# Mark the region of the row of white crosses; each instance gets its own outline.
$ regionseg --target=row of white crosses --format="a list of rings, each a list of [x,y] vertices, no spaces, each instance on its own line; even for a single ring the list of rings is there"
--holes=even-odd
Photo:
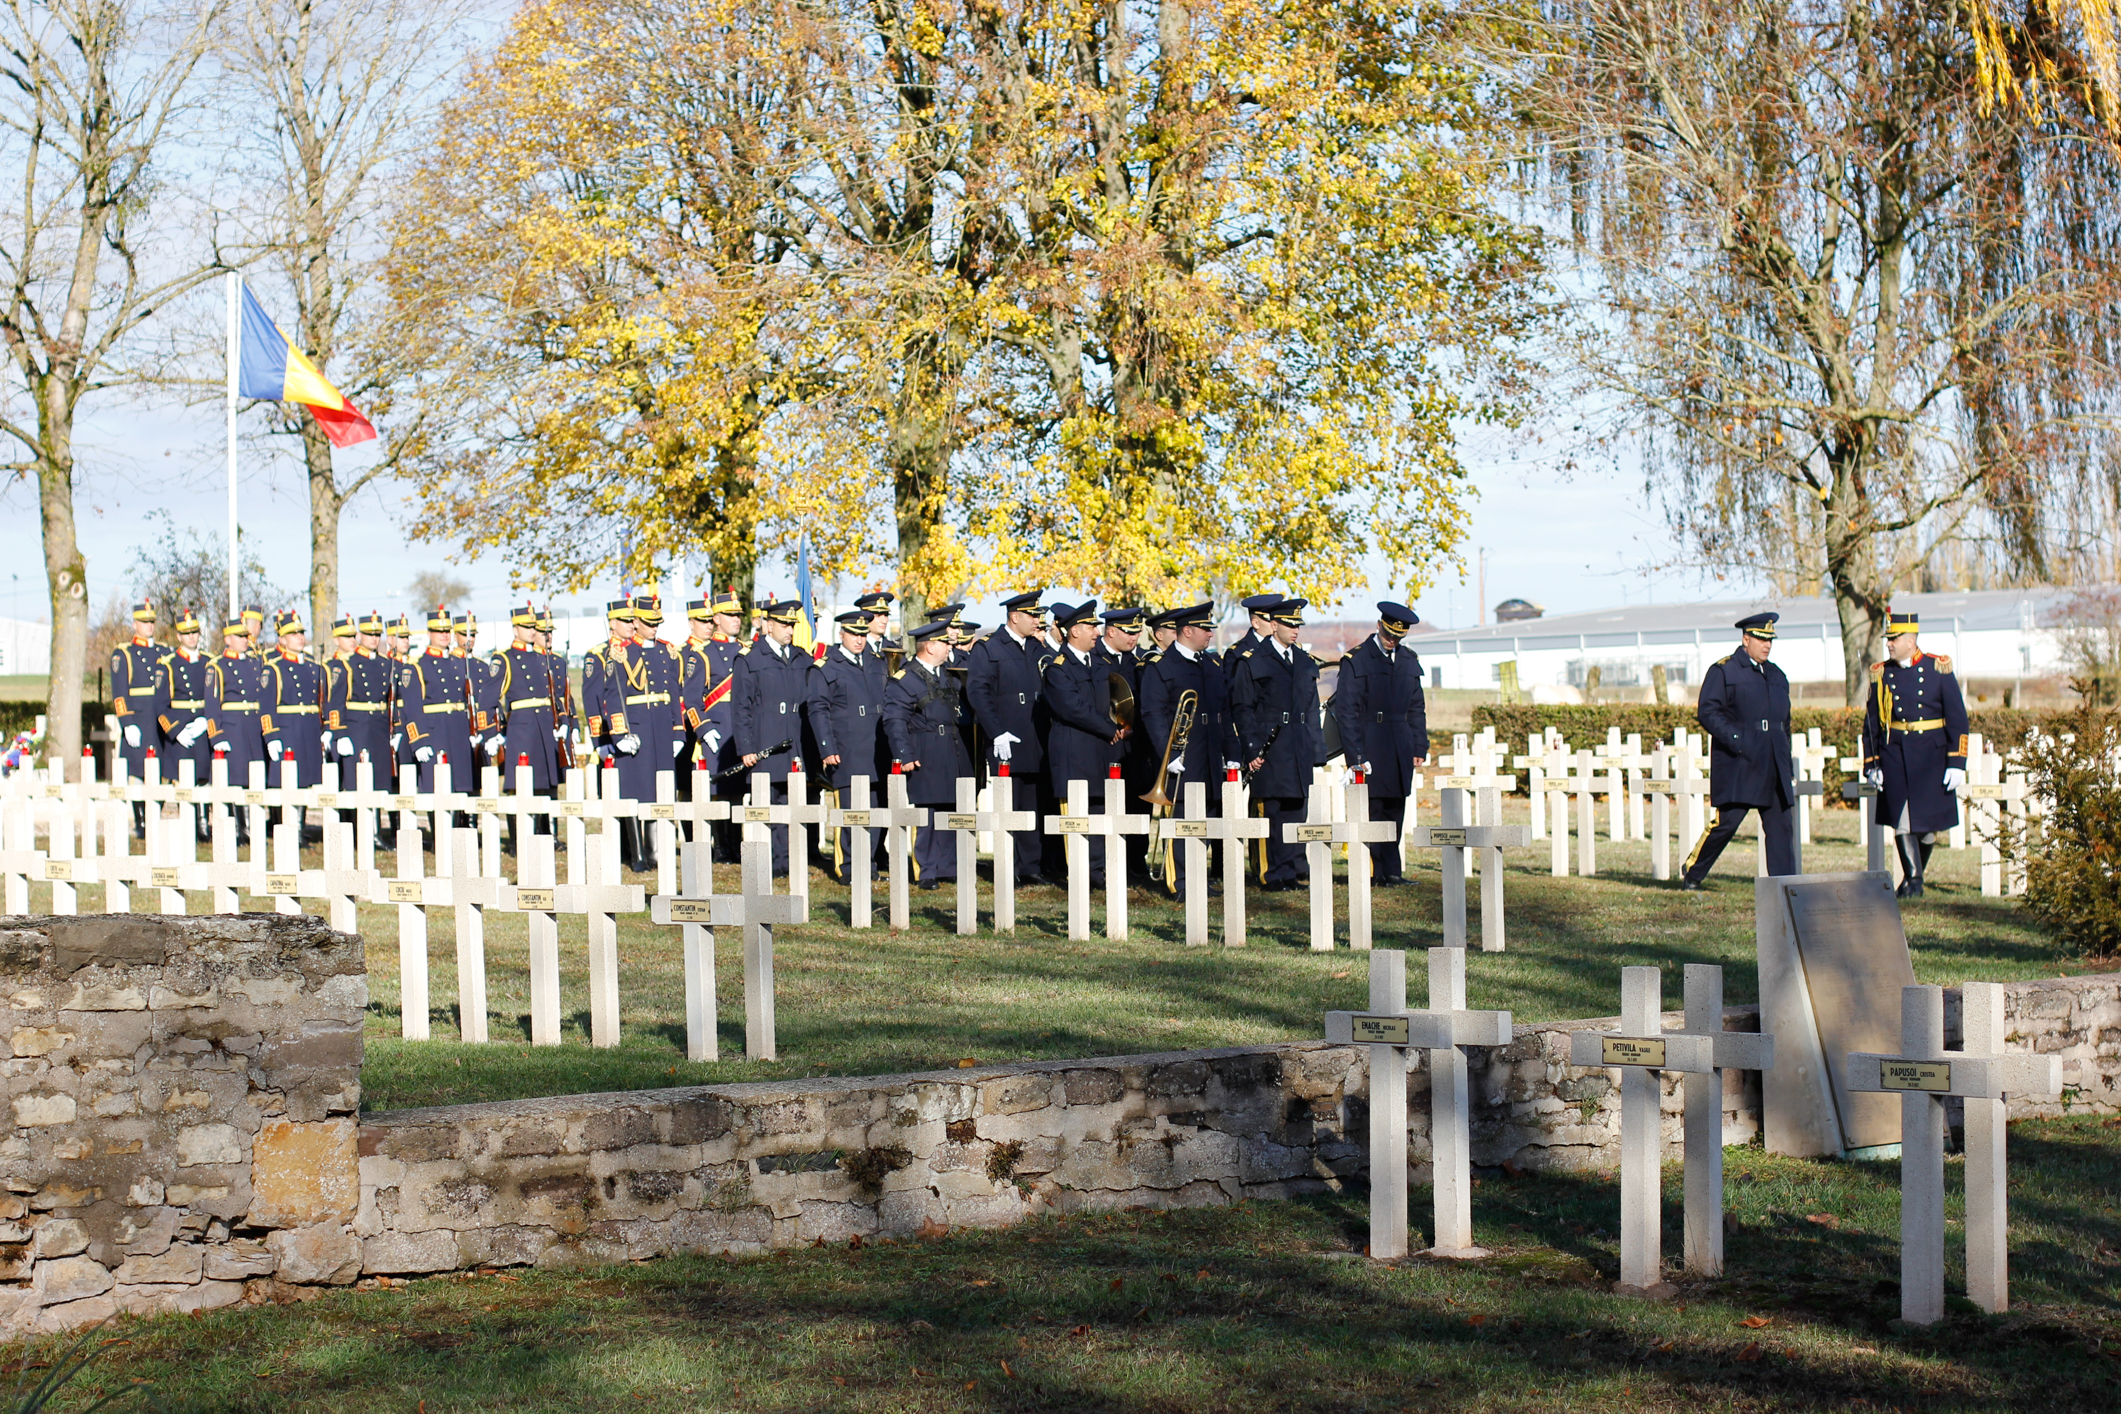
[[[1942,987],[1904,988],[1902,1055],[1849,1055],[1851,1087],[1902,1095],[1902,1317],[1913,1324],[1934,1324],[1944,1312],[1944,1100],[1956,1096],[1965,1105],[1967,1289],[1973,1303],[1992,1314],[2008,1309],[2005,1096],[2048,1099],[2061,1090],[2059,1058],[2005,1050],[2004,987],[1970,982],[1964,989],[1963,1050],[1945,1052]],[[1661,1071],[1679,1073],[1683,1092],[1683,1266],[1692,1276],[1715,1277],[1724,1272],[1722,1071],[1772,1068],[1773,1036],[1724,1030],[1722,968],[1689,963],[1684,970],[1684,1018],[1680,1030],[1663,1030],[1660,968],[1623,967],[1620,1030],[1573,1034],[1571,1063],[1621,1071],[1621,1293],[1666,1295],[1661,1224]],[[1372,1259],[1403,1259],[1409,1252],[1407,1069],[1414,1051],[1428,1054],[1434,1212],[1429,1256],[1473,1260],[1489,1254],[1474,1241],[1471,1217],[1471,1111],[1465,1047],[1506,1047],[1513,1037],[1510,1013],[1467,1008],[1464,948],[1429,949],[1429,1007],[1408,1008],[1404,952],[1372,951],[1368,1012],[1326,1012],[1326,1041],[1368,1046]]]

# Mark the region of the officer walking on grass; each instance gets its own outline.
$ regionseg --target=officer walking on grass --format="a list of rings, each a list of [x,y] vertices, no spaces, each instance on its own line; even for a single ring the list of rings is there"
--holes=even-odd
[[[1790,693],[1786,675],[1769,661],[1779,614],[1767,611],[1740,620],[1741,649],[1712,665],[1704,676],[1699,696],[1698,718],[1711,742],[1711,820],[1686,862],[1680,888],[1696,892],[1749,810],[1758,811],[1770,876],[1796,873],[1793,827],[1794,771],[1790,748]]]
[[[1917,641],[1918,615],[1907,612],[1890,614],[1887,627],[1888,661],[1871,666],[1863,735],[1865,777],[1880,788],[1878,819],[1893,830],[1904,877],[1895,892],[1901,897],[1922,897],[1926,870],[1936,835],[1959,824],[1957,793],[1964,782],[1970,721],[1950,657],[1923,653]]]

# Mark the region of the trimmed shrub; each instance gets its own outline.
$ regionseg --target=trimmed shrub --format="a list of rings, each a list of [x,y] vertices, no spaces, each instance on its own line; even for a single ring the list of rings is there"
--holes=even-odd
[[[2044,799],[2048,814],[2028,831],[2013,830],[2007,820],[2001,845],[2007,858],[2022,863],[2027,877],[2023,908],[2060,940],[2092,957],[2109,957],[2121,950],[2121,772],[2121,712],[2088,702],[2051,723],[2051,729],[2022,744],[2019,754],[2031,789]]]

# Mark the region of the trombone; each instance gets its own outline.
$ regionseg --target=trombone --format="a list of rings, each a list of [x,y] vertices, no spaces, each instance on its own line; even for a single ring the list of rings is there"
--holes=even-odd
[[[1151,819],[1161,819],[1175,812],[1175,802],[1165,788],[1174,754],[1182,761],[1196,720],[1199,698],[1198,691],[1187,689],[1181,693],[1175,705],[1172,722],[1150,791],[1138,798],[1151,804]],[[1161,853],[1162,877],[1167,887],[1176,887],[1174,842],[1165,840]]]

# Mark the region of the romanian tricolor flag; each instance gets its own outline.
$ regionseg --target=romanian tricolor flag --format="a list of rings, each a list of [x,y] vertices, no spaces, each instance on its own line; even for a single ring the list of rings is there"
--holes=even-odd
[[[304,353],[294,347],[259,305],[245,284],[242,288],[238,371],[238,390],[243,397],[300,403],[308,407],[333,447],[346,448],[378,437],[372,425],[320,372]]]

